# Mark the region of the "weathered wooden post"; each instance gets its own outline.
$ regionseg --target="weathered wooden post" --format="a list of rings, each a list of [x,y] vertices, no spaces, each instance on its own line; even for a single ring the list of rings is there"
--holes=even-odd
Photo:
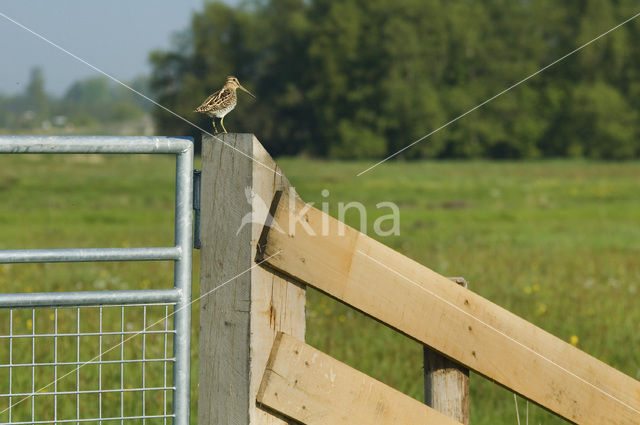
[[[424,360],[424,373],[425,403],[436,410],[465,425],[469,425],[469,370],[438,353],[425,345],[423,350]],[[449,278],[454,282],[467,288],[467,283],[464,278]]]
[[[282,331],[304,341],[305,331],[305,290],[297,284],[255,263],[257,241],[263,228],[274,193],[278,190],[288,190],[289,184],[273,160],[252,134],[226,134],[218,136],[225,142],[203,135],[201,197],[201,261],[200,294],[214,291],[200,301],[199,375],[198,423],[206,425],[254,425],[287,423],[256,407],[256,395],[276,333]]]

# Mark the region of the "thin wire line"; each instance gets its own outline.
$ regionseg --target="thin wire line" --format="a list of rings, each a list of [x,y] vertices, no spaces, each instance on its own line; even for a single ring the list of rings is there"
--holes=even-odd
[[[53,366],[54,370],[54,425],[57,421],[58,417],[58,394],[57,396],[58,388],[58,367],[57,363],[58,359],[58,338],[56,335],[54,338],[54,363],[57,364]],[[58,333],[58,308],[54,308],[54,334]]]
[[[11,394],[13,393],[12,383],[13,379],[13,368],[9,367],[9,397],[8,399],[9,403],[9,407],[2,412],[3,413],[8,409],[8,418],[9,422],[12,422],[12,398]],[[13,309],[9,309],[9,332],[11,336],[13,333]],[[13,363],[13,341],[10,337],[9,342],[9,364],[12,365]]]
[[[167,304],[165,307],[165,313],[164,324],[165,328],[164,339],[164,358],[168,357],[167,356],[167,341],[168,319],[168,311],[169,307]],[[163,387],[167,387],[167,363],[166,360],[163,364]],[[163,390],[163,414],[166,416],[167,412],[167,394],[166,390]],[[163,421],[163,425],[166,425],[167,422],[165,417]]]
[[[101,74],[105,76],[136,94],[197,129],[208,135],[256,163],[281,176],[281,173],[249,155],[211,133],[205,130],[191,121],[157,102],[106,72],[86,61],[52,41],[1,12],[0,16],[13,23],[23,29],[70,56]]]
[[[517,422],[518,425],[521,425],[519,411],[517,399],[517,397],[515,393],[513,394],[514,398],[515,408],[516,412]]]
[[[455,118],[446,123],[440,127],[423,136],[373,165],[357,174],[358,177],[369,171],[392,158],[439,131],[483,106],[530,79],[539,74],[589,45],[613,31],[640,16],[640,13],[637,14],[612,28],[586,43],[577,48],[551,63],[509,87]]]
[[[146,384],[146,361],[145,363],[146,355],[146,334],[143,334],[142,351],[142,361],[143,359],[142,368],[142,389],[143,387],[142,396],[142,416],[144,417],[146,413],[146,390],[145,392]],[[143,306],[143,328],[146,327],[147,310],[147,306]],[[146,419],[143,418],[142,423],[144,425],[146,425]]]
[[[604,390],[600,388],[571,371],[556,363],[552,360],[540,353],[529,347],[500,330],[485,322],[481,319],[471,314],[427,288],[414,281],[408,277],[383,263],[359,249],[358,248],[357,252],[412,284],[467,316],[477,321],[492,330],[520,346],[546,361],[559,368],[563,371],[624,406],[640,415],[640,410],[637,409]]]
[[[262,264],[278,254],[282,251],[280,249],[279,251],[260,261],[245,270],[219,285],[208,291],[186,305],[172,312],[168,315],[151,324],[144,331],[167,319],[183,309],[188,307],[194,303],[220,289],[236,279]],[[103,355],[121,346],[128,341],[142,333],[141,331],[124,339],[119,343],[112,347],[98,354],[98,355],[74,369],[41,388],[35,392],[40,392],[49,387],[55,384],[60,380],[73,373],[84,366],[94,361]],[[22,402],[32,397],[35,393],[31,395],[27,396],[12,404],[4,410],[0,411],[0,415],[11,409]],[[123,318],[124,316],[124,312],[122,312]]]
[[[80,419],[80,393],[79,395],[80,387],[80,374],[79,369],[76,372],[76,419]],[[76,360],[79,364],[80,360],[80,336],[76,336]],[[76,317],[77,321],[76,325],[78,334],[80,333],[80,329],[81,325],[80,318],[81,317],[80,312],[81,311],[80,307],[77,307],[76,312]],[[79,421],[75,424],[79,425]]]
[[[174,362],[176,357],[168,357],[166,358],[146,358],[144,361],[141,359],[109,360],[101,360],[93,361],[89,364],[96,365],[118,365],[121,363],[129,364],[144,363],[159,363]],[[55,363],[51,362],[25,363],[15,363],[11,365],[7,364],[0,364],[0,367],[4,369],[9,367],[18,368],[29,368],[49,366],[53,366],[57,365],[61,367],[64,366],[75,366],[84,364],[84,361],[76,361],[72,362],[59,362]],[[40,334],[34,335],[39,338]]]
[[[99,383],[98,381],[99,391],[99,419],[102,419],[102,354],[99,354],[98,358],[99,364],[98,369]],[[99,332],[102,333],[103,327],[103,308],[101,305],[99,308]],[[103,336],[99,334],[99,353],[102,353],[102,344]],[[98,425],[102,425],[102,420],[99,420]]]
[[[120,368],[120,416],[124,418],[124,362],[122,362],[124,359],[124,333],[123,333],[125,325],[125,307],[121,305],[120,310],[121,328],[121,332],[120,353],[120,361],[121,359]],[[125,420],[121,419],[119,424],[124,425],[124,421]]]
[[[32,309],[32,331],[33,337],[31,341],[32,343],[32,363],[35,363],[35,344],[36,334],[35,330],[36,324],[35,309]],[[31,392],[34,393],[35,391],[35,367],[31,367]],[[33,397],[31,400],[31,418],[32,422],[35,421],[35,400]]]

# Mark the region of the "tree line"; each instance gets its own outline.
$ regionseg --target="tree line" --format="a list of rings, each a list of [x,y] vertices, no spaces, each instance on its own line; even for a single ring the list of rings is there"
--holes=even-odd
[[[31,70],[29,79],[22,93],[11,95],[0,95],[0,132],[25,133],[60,133],[64,134],[83,133],[136,133],[153,130],[153,124],[150,119],[147,125],[144,117],[149,115],[150,106],[147,101],[125,88],[110,81],[103,76],[91,77],[76,81],[60,96],[50,95],[46,89],[45,71],[39,67],[35,67]],[[139,77],[128,84],[139,91],[148,91],[148,77]]]
[[[307,154],[337,158],[379,158],[391,154],[563,56],[640,11],[633,0],[479,0],[266,0],[245,2],[237,6],[212,1],[192,17],[191,26],[175,36],[172,49],[152,52],[151,87],[160,103],[211,131],[210,120],[191,111],[210,93],[220,88],[226,75],[234,75],[259,98],[256,102],[240,93],[239,107],[224,120],[229,131],[254,132],[273,154]],[[611,159],[634,158],[640,156],[640,48],[640,17],[619,28],[402,153],[405,158],[506,158],[581,157]],[[200,131],[158,108],[153,112],[160,132],[168,134],[191,134],[198,138]]]

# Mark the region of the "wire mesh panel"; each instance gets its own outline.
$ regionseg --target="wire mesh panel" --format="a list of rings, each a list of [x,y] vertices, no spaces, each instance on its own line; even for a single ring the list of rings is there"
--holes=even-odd
[[[0,424],[120,423],[188,425],[189,421],[190,365],[190,323],[192,224],[193,145],[191,140],[167,137],[51,136],[0,136],[0,153],[155,153],[176,155],[175,246],[164,247],[0,250],[0,263],[85,262],[108,261],[174,261],[174,289],[23,293],[0,293]]]
[[[0,412],[0,422],[8,424],[106,422],[164,424],[173,417],[171,403],[173,393],[173,338],[175,333],[172,317],[174,304],[149,304],[145,305],[86,306],[58,308],[0,309]]]

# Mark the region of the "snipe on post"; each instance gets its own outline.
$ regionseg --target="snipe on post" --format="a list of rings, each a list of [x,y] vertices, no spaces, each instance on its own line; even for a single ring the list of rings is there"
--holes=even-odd
[[[236,77],[232,76],[227,76],[225,84],[223,88],[209,96],[201,105],[194,110],[194,112],[201,112],[213,118],[213,127],[216,134],[218,133],[215,122],[215,118],[220,118],[220,123],[224,132],[227,133],[223,123],[223,119],[228,113],[234,109],[237,103],[237,95],[236,91],[238,88],[244,91],[254,98],[256,97],[242,86]]]

